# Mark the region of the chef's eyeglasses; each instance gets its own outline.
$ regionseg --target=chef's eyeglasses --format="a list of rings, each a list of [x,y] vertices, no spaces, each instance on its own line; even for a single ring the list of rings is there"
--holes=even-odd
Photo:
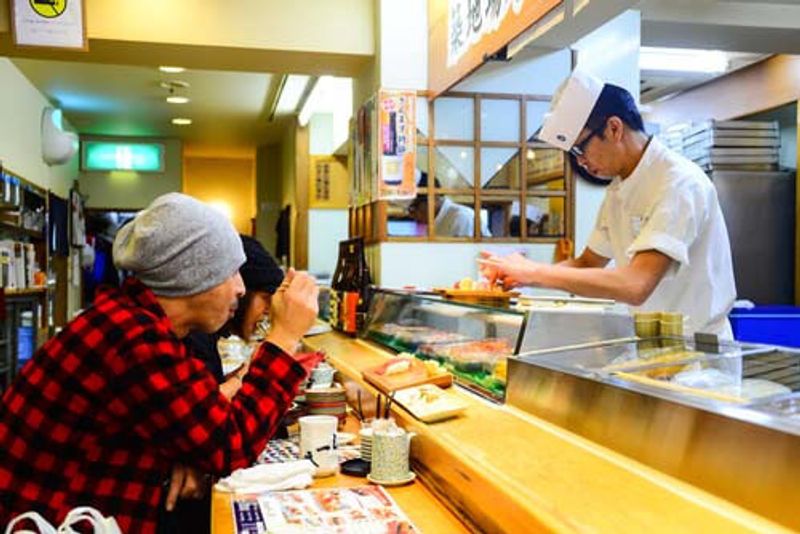
[[[605,128],[605,122],[601,127],[591,130],[588,136],[580,142],[575,144],[569,149],[569,153],[577,157],[583,157],[585,154],[586,148],[593,137],[599,135]]]

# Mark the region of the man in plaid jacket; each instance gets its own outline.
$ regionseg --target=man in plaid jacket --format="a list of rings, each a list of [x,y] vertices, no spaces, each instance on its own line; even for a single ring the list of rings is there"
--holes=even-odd
[[[0,526],[19,513],[34,509],[57,525],[74,506],[91,505],[116,518],[123,532],[155,532],[159,510],[172,467],[178,463],[219,476],[253,463],[285,412],[312,362],[300,362],[292,356],[296,343],[316,318],[317,285],[306,274],[290,272],[273,299],[271,333],[254,357],[239,393],[229,402],[219,392],[217,383],[200,360],[190,357],[180,339],[194,329],[213,333],[229,320],[244,289],[238,269],[245,260],[241,241],[230,222],[207,205],[179,193],[161,196],[119,232],[113,246],[116,265],[135,274],[122,287],[100,295],[92,307],[77,317],[37,352],[4,395],[0,407]]]

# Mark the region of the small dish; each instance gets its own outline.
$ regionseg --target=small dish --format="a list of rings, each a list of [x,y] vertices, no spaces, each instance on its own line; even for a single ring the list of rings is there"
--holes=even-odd
[[[415,480],[417,474],[410,470],[408,477],[401,479],[389,481],[383,481],[375,479],[370,475],[372,474],[367,474],[367,480],[373,483],[384,486],[397,486],[407,484]]]

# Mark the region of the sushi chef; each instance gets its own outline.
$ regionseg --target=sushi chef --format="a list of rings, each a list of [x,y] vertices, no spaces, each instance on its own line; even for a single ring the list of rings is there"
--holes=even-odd
[[[493,282],[500,281],[507,287],[524,285],[557,289],[587,297],[611,298],[628,304],[636,310],[681,312],[687,317],[686,334],[698,331],[713,333],[725,338],[732,338],[728,315],[736,295],[728,233],[714,185],[698,166],[645,133],[642,118],[630,93],[622,88],[602,81],[584,72],[575,71],[557,91],[538,135],[539,139],[573,155],[585,170],[610,182],[586,247],[578,257],[553,265],[532,261],[519,254],[499,256],[483,252],[479,261],[482,273]]]

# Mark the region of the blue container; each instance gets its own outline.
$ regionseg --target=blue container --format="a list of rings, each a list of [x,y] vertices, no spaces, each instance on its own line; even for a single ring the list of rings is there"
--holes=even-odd
[[[23,366],[28,361],[32,358],[35,348],[35,332],[33,326],[18,326],[17,347],[17,354],[18,368]]]
[[[792,306],[757,306],[751,309],[735,308],[729,315],[735,340],[779,345],[793,347],[800,347],[800,308]]]

